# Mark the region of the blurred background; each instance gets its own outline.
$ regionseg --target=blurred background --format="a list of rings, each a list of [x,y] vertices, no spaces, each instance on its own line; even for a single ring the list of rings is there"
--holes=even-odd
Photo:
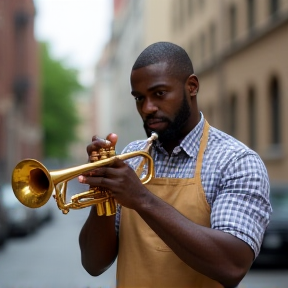
[[[183,47],[191,57],[201,85],[198,97],[200,108],[210,124],[232,135],[259,153],[267,167],[271,182],[271,196],[274,212],[264,239],[260,255],[240,287],[288,287],[288,137],[288,115],[285,111],[288,106],[288,0],[92,0],[0,0],[0,246],[0,287],[114,287],[115,266],[97,279],[88,275],[81,266],[77,238],[89,210],[73,211],[65,217],[56,208],[56,203],[31,211],[15,203],[10,183],[12,170],[19,161],[25,158],[35,158],[51,169],[65,168],[87,162],[86,147],[95,133],[104,138],[110,131],[120,135],[116,149],[119,154],[130,141],[146,137],[130,91],[129,77],[132,65],[141,51],[148,45],[158,41],[171,41]],[[69,190],[71,196],[83,188],[74,181]]]

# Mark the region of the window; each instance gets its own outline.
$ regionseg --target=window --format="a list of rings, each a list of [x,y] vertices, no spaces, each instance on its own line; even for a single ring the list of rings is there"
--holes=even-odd
[[[212,58],[214,58],[216,54],[216,27],[214,23],[211,23],[210,28],[210,32],[209,30],[210,36],[210,53]]]
[[[193,12],[193,1],[192,0],[188,0],[188,6],[187,10],[189,17],[192,16]]]
[[[200,9],[203,10],[203,9],[205,5],[205,0],[198,0]]]
[[[185,8],[185,2],[181,1],[180,1],[178,2],[177,2],[179,6],[179,24],[180,28],[184,26],[183,25],[185,24],[185,15],[186,15],[185,11],[186,13]]]
[[[231,41],[234,41],[236,39],[237,27],[237,12],[235,4],[230,7],[229,14],[229,21],[230,33],[230,37]]]
[[[255,0],[247,0],[247,8],[248,24],[248,28],[250,31],[254,28],[255,24]]]
[[[194,48],[195,50],[194,45],[194,41],[192,40],[190,40],[189,47],[188,49],[189,53],[188,53],[192,61],[193,64],[194,62],[194,57],[195,53]]]
[[[257,131],[256,126],[257,128],[256,121],[256,109],[255,90],[252,88],[251,87],[248,91],[248,145],[253,149],[257,148],[256,147],[256,135]]]
[[[182,12],[182,3],[176,2],[175,1],[172,11],[173,15],[174,25],[172,25],[174,30],[175,31],[179,30],[182,26],[183,19],[181,18],[183,17]]]
[[[280,94],[278,80],[275,78],[273,78],[270,84],[270,102],[271,122],[271,144],[280,144],[281,132],[281,123],[280,98]]]
[[[27,33],[31,27],[32,22],[31,21],[31,16],[25,11],[20,10],[15,12],[14,16],[15,46],[16,74],[14,78],[12,83],[11,83],[15,98],[16,108],[21,107],[27,103],[27,98],[29,95],[29,91],[31,87],[31,82],[28,75],[21,71],[27,70],[27,55],[29,55],[27,37]]]
[[[200,38],[200,42],[201,52],[200,50],[201,56],[201,64],[203,65],[206,54],[205,51],[206,43],[205,34],[203,33]]]
[[[179,3],[176,3],[175,1],[174,6],[172,10],[173,15],[172,19],[174,19],[174,25],[172,25],[174,29],[174,31],[177,31],[180,25],[179,24]]]
[[[276,15],[277,11],[278,13],[279,7],[279,0],[269,0],[270,2],[270,14],[272,15]]]

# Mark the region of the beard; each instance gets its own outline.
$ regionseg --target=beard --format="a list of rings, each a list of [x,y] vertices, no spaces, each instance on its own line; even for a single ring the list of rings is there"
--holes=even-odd
[[[174,120],[172,120],[166,117],[161,117],[162,120],[168,122],[168,128],[162,131],[154,131],[158,134],[158,138],[161,143],[163,143],[168,142],[172,140],[177,140],[181,138],[181,134],[182,129],[185,125],[191,114],[191,110],[186,97],[185,92],[183,92],[183,99],[180,107],[176,114]],[[150,137],[153,131],[147,127],[147,125],[144,120],[144,127],[147,137]],[[149,116],[147,116],[146,120],[153,118],[153,115]]]

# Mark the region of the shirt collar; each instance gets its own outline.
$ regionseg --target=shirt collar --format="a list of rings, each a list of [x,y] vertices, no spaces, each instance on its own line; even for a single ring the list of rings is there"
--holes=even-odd
[[[196,126],[190,131],[182,141],[178,147],[179,147],[190,157],[198,158],[197,157],[199,149],[200,141],[200,140],[202,136],[204,127],[204,117],[201,111],[200,113],[200,120]],[[163,150],[167,153],[163,148],[159,142],[158,139],[155,144],[156,149],[162,151],[163,153]],[[175,151],[176,146],[173,150]]]
[[[204,126],[204,120],[205,120],[203,115],[200,111],[200,120],[196,126],[191,130],[189,134],[186,135],[186,136],[180,144],[180,147],[191,157],[195,157],[196,159],[198,154],[200,142],[203,132]]]

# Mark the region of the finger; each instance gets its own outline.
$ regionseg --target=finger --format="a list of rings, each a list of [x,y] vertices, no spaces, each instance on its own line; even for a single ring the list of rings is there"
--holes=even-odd
[[[87,184],[94,186],[99,186],[101,184],[103,177],[92,177],[81,175],[79,176],[78,177],[78,181],[83,184]]]
[[[114,183],[115,182],[111,179],[103,177],[88,177],[81,175],[78,177],[78,181],[82,184],[86,184],[89,185],[93,187],[101,186],[102,187],[108,188],[113,187]]]
[[[81,174],[82,176],[87,177],[93,177],[97,176],[97,172],[96,174],[95,170],[90,170],[92,171],[88,171]]]
[[[101,166],[92,170],[84,172],[80,175],[82,175],[86,177],[94,177],[105,176],[109,177],[119,175],[118,170],[114,169],[116,168],[120,168],[128,165],[124,162],[125,161],[119,159],[116,157],[114,158],[113,159],[113,163],[108,166]],[[109,169],[109,167],[111,168],[113,169]]]
[[[86,173],[83,173],[82,175],[90,177],[103,177],[107,178],[112,177],[118,174],[115,168],[106,167],[106,166],[104,167],[100,167]]]
[[[93,135],[93,138],[91,139],[94,139],[93,142],[88,145],[86,150],[87,150],[88,155],[92,155],[91,154],[92,151],[96,151],[102,148],[108,148],[112,146],[110,141],[105,139],[99,138],[95,136],[96,137],[95,139]]]
[[[118,140],[118,135],[114,133],[110,133],[106,138],[107,140],[111,142],[111,146],[114,146],[115,147]]]
[[[109,166],[109,167],[118,168],[123,167],[128,165],[124,162],[124,161],[120,159],[116,156],[114,159],[113,163],[110,165]]]
[[[97,137],[98,138],[94,139],[90,145],[92,145],[92,147],[97,149],[102,148],[108,148],[113,145],[111,145],[111,141],[109,141],[109,140]]]

